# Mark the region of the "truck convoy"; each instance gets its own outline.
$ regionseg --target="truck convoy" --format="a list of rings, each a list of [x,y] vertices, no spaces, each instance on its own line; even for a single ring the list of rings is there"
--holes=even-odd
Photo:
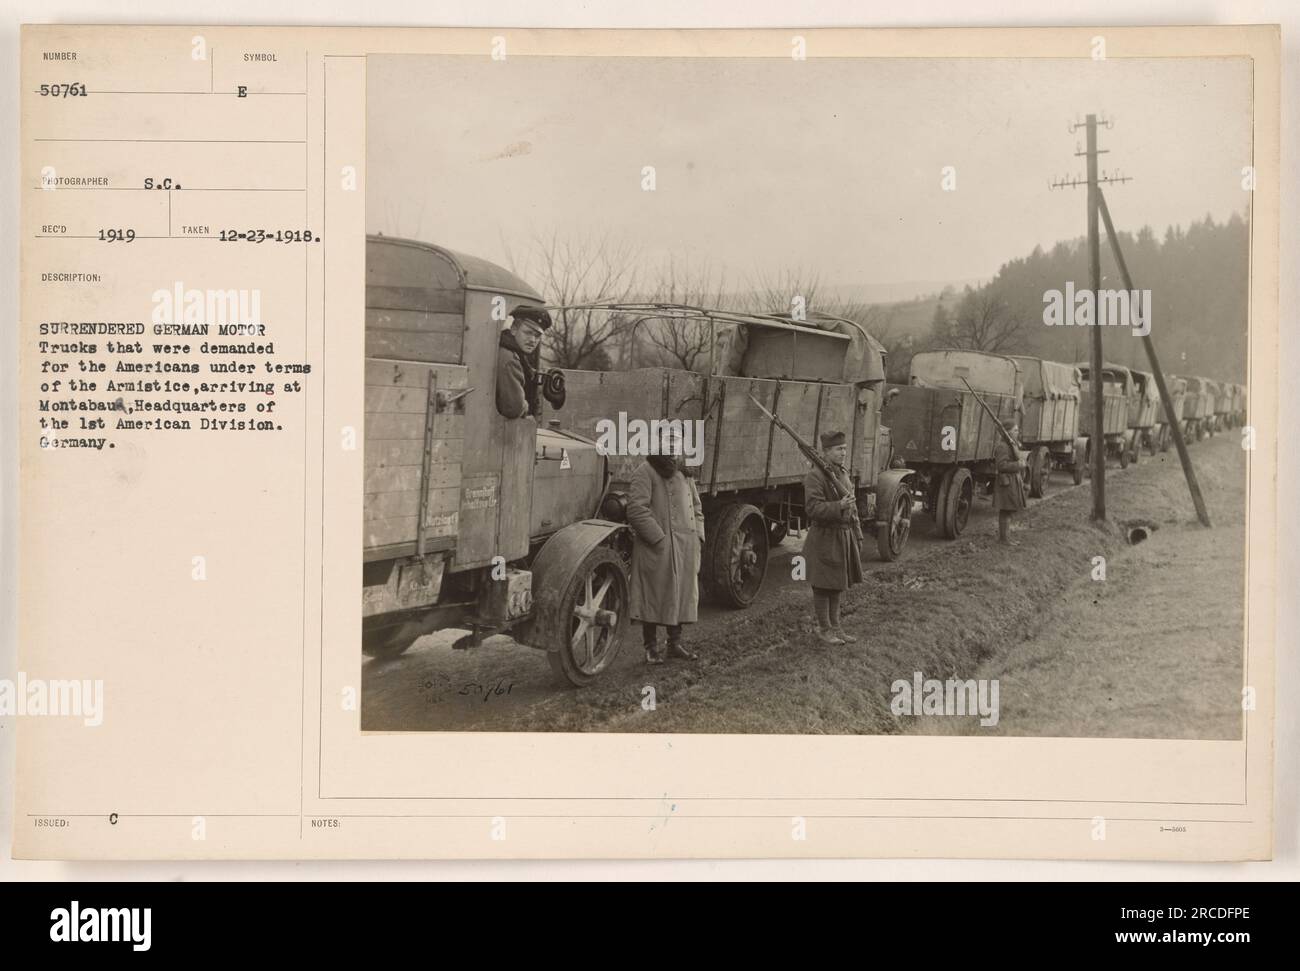
[[[362,520],[362,652],[375,658],[394,658],[422,635],[449,628],[463,632],[452,647],[474,648],[488,635],[508,631],[517,642],[544,651],[556,676],[575,687],[591,683],[611,666],[629,629],[629,569],[632,538],[625,521],[627,483],[641,456],[600,444],[610,422],[693,423],[704,436],[691,468],[704,508],[706,541],[699,579],[713,602],[743,608],[759,596],[772,548],[807,523],[801,484],[809,465],[797,444],[766,412],[809,443],[830,429],[845,432],[860,519],[884,561],[903,555],[917,499],[943,536],[956,539],[967,526],[977,489],[992,482],[996,423],[1021,426],[1031,495],[1042,496],[1051,469],[1068,468],[1078,484],[1093,440],[1087,366],[955,349],[917,353],[911,360],[907,385],[887,384],[885,349],[855,321],[816,313],[805,320],[662,303],[586,306],[638,324],[649,319],[708,329],[709,364],[706,369],[647,367],[615,372],[566,370],[567,406],[542,420],[502,417],[495,404],[499,336],[513,308],[544,306],[543,297],[516,275],[487,261],[427,243],[377,235],[366,240],[364,496]],[[1150,391],[1150,375],[1106,364],[1104,446],[1126,465],[1139,444],[1166,447],[1168,421]],[[1179,418],[1195,436],[1245,419],[1245,388],[1171,376],[1171,388],[1185,389]]]

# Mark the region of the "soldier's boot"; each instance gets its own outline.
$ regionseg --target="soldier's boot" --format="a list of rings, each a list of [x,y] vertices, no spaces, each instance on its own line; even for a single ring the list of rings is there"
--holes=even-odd
[[[836,627],[832,629],[834,634],[838,637],[845,643],[856,643],[859,639],[854,635],[847,632],[841,627]]]
[[[837,635],[833,629],[829,628],[819,628],[816,633],[816,638],[819,643],[830,646],[839,646],[846,643],[841,637]]]
[[[667,653],[668,657],[691,661],[698,660],[698,654],[687,649],[682,642],[682,630],[681,625],[668,627],[667,644]]]
[[[659,646],[658,639],[657,625],[649,624],[642,624],[643,636],[643,645],[645,653],[645,663],[649,665],[658,665],[664,663],[664,656]]]

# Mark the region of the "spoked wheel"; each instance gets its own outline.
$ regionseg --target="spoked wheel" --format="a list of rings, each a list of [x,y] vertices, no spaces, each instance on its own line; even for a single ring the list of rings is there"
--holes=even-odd
[[[968,522],[974,495],[974,481],[969,470],[961,466],[952,471],[946,488],[942,489],[943,505],[940,523],[945,538],[956,539],[964,530]]]
[[[913,500],[909,487],[905,484],[900,484],[893,496],[888,509],[884,510],[877,527],[877,546],[880,559],[887,562],[895,560],[901,555],[906,545],[910,531]]]
[[[726,506],[711,524],[706,523],[706,545],[701,572],[711,599],[720,604],[739,608],[748,606],[759,594],[765,575],[768,557],[768,524],[760,511],[752,505],[736,503]]]
[[[623,561],[616,551],[602,546],[594,549],[586,556],[575,571],[560,601],[556,629],[549,633],[550,642],[545,644],[548,661],[556,674],[577,687],[586,686],[608,668],[616,656],[629,624],[629,589]]]

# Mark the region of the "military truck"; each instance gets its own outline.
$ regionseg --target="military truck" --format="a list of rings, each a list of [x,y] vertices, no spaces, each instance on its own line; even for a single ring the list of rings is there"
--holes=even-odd
[[[1153,372],[1131,369],[1130,373],[1133,380],[1132,392],[1128,400],[1127,419],[1131,435],[1129,444],[1131,461],[1135,463],[1139,460],[1140,451],[1144,446],[1153,455],[1156,450],[1154,437],[1161,406],[1159,392]]]
[[[617,313],[629,329],[651,321],[704,330],[708,354],[698,370],[654,365],[619,371],[564,370],[569,401],[558,417],[563,427],[585,439],[598,440],[613,422],[701,422],[702,447],[687,473],[696,477],[704,511],[706,538],[700,577],[704,594],[715,603],[740,609],[752,603],[762,588],[771,549],[808,521],[803,505],[802,481],[810,467],[795,441],[764,415],[758,404],[774,414],[815,447],[821,431],[840,430],[847,435],[850,451],[847,467],[855,486],[861,522],[884,560],[900,557],[909,536],[912,509],[911,470],[895,463],[890,429],[880,420],[885,391],[885,350],[858,323],[811,313],[805,320],[667,303],[640,304],[624,303],[581,307],[584,312]],[[639,454],[610,454],[610,484],[602,509],[606,519],[623,521],[627,481],[644,457]],[[554,307],[557,316],[578,308]]]
[[[1080,434],[1088,440],[1086,460],[1090,464],[1093,450],[1099,437],[1106,455],[1117,457],[1121,468],[1126,468],[1130,461],[1133,433],[1129,426],[1129,403],[1135,393],[1135,386],[1130,369],[1120,364],[1102,363],[1103,425],[1100,436],[1095,433],[1090,363],[1082,362],[1075,365],[1081,373],[1081,405]]]
[[[362,632],[362,652],[381,659],[398,655],[424,634],[449,627],[465,631],[454,646],[473,648],[488,634],[508,631],[518,641],[546,651],[553,670],[569,684],[587,685],[614,660],[628,627],[628,531],[625,525],[598,517],[609,469],[593,442],[555,428],[540,428],[533,418],[505,419],[494,406],[499,334],[514,306],[541,306],[541,296],[513,274],[489,262],[424,242],[368,235],[366,253],[365,389]]]
[[[1212,432],[1213,409],[1214,396],[1207,379],[1195,376],[1188,376],[1183,407],[1184,435],[1188,441],[1199,441]]]
[[[1172,440],[1172,423],[1181,421],[1188,384],[1187,380],[1170,374],[1165,382],[1171,401],[1171,408],[1167,409],[1161,403],[1157,416],[1157,420],[1152,433],[1152,447],[1162,452],[1167,451]]]
[[[1067,469],[1076,485],[1083,481],[1086,462],[1087,440],[1079,434],[1080,420],[1081,376],[1077,366],[1023,356],[1012,356],[1021,368],[1023,392],[1023,416],[1021,424],[1021,445],[1030,451],[1027,469],[1027,479],[1030,497],[1041,498],[1053,469]]]
[[[897,457],[908,468],[915,471],[914,486],[936,528],[945,538],[956,539],[967,526],[978,486],[990,488],[996,475],[992,451],[1001,432],[976,399],[976,393],[1006,428],[1021,418],[1023,391],[1020,365],[1012,357],[968,350],[938,350],[915,354],[910,362],[908,386],[890,385],[881,419],[890,427]]]

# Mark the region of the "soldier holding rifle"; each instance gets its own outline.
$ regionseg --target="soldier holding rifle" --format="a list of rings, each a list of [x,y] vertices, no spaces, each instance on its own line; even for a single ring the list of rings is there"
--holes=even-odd
[[[840,617],[840,598],[843,591],[863,579],[860,546],[862,535],[853,485],[844,466],[849,450],[844,432],[834,431],[821,434],[822,462],[815,464],[804,479],[804,509],[812,524],[802,549],[812,589],[818,641],[829,646],[856,642],[857,638],[842,629]]]

